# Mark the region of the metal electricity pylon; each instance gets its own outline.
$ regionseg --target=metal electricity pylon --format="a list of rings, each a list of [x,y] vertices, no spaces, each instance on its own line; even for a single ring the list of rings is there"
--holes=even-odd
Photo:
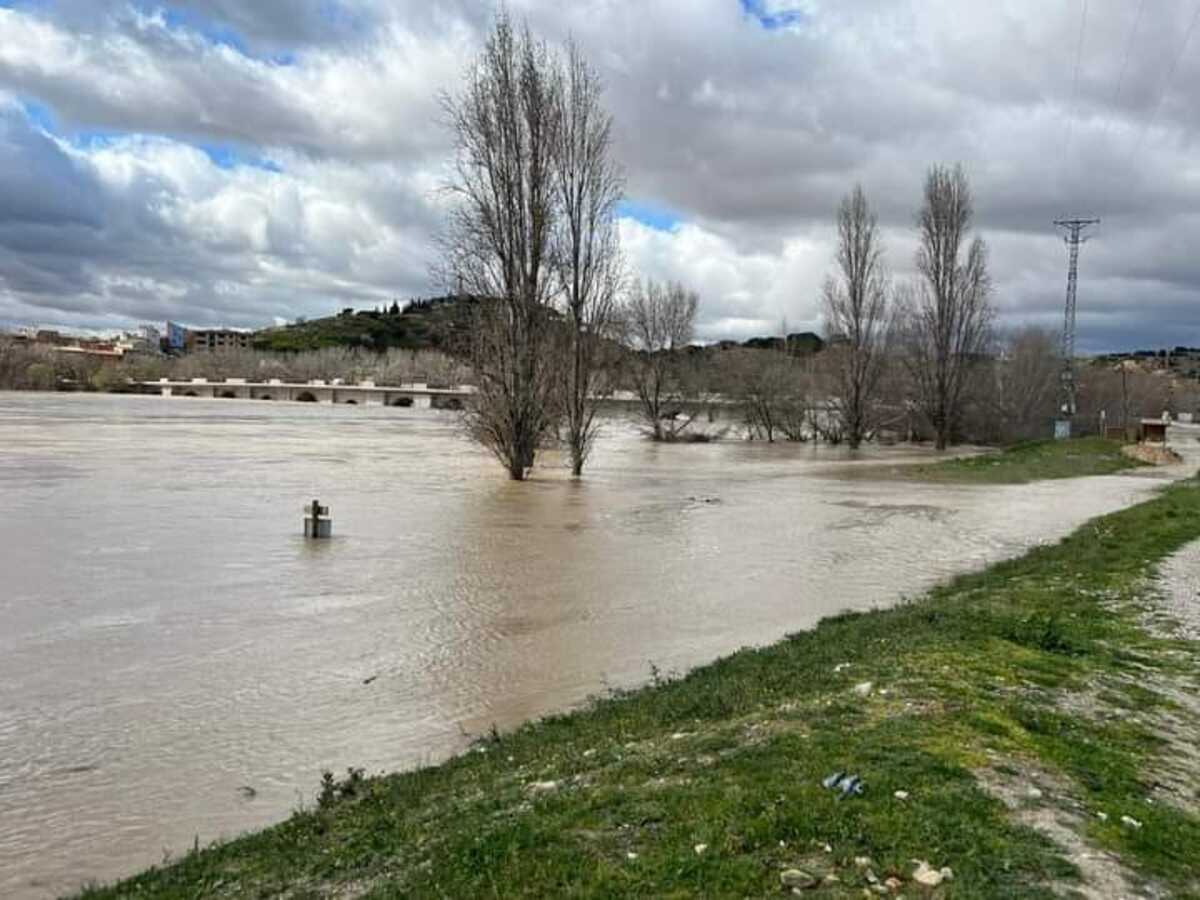
[[[1076,219],[1055,220],[1056,226],[1065,230],[1065,241],[1069,248],[1069,267],[1064,322],[1061,345],[1062,353],[1062,367],[1060,391],[1060,417],[1056,424],[1056,436],[1062,438],[1070,436],[1072,419],[1076,413],[1077,397],[1074,368],[1078,266],[1079,248],[1087,239],[1084,235],[1085,229],[1100,223],[1099,219]]]

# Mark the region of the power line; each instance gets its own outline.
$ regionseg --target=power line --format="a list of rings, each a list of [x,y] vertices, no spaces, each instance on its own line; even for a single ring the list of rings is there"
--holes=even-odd
[[[1067,123],[1066,136],[1060,161],[1060,182],[1068,162],[1072,142],[1077,103],[1079,80],[1088,14],[1089,0],[1083,0],[1082,4],[1080,25],[1072,84],[1072,90]]]
[[[1087,24],[1089,0],[1083,0],[1080,27],[1075,62],[1068,122],[1068,127],[1066,147],[1070,146],[1076,109],[1080,71]]]
[[[1159,112],[1174,81],[1180,63],[1185,53],[1197,24],[1200,23],[1200,2],[1198,2],[1188,27],[1185,33],[1183,42],[1173,61],[1157,101],[1153,106],[1149,117],[1146,122],[1140,137],[1134,148],[1135,155],[1140,149],[1156,119]]]
[[[1111,104],[1115,108],[1122,94],[1124,82],[1130,61],[1135,40],[1138,33],[1145,9],[1146,0],[1141,0],[1129,38],[1126,44],[1124,56],[1118,78],[1117,84]]]

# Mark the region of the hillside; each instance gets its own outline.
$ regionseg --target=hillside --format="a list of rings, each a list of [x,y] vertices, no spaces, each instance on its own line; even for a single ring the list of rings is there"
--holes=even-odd
[[[472,300],[453,297],[441,297],[411,302],[401,310],[395,303],[390,310],[345,310],[338,315],[261,330],[254,335],[254,348],[262,351],[289,352],[313,350],[328,347],[356,347],[378,351],[390,349],[437,349],[453,352],[469,325]]]
[[[338,315],[260,330],[254,334],[254,349],[272,352],[299,352],[331,347],[354,347],[379,351],[390,349],[437,349],[451,353],[458,353],[464,346],[463,339],[469,331],[475,299],[446,296],[411,302],[401,310],[397,304],[386,310],[344,310]],[[784,347],[784,339],[777,337],[756,337],[743,342],[725,341],[706,346],[697,345],[692,352],[709,353],[736,348],[780,350]],[[786,348],[794,355],[810,355],[823,350],[825,343],[816,333],[788,334]]]

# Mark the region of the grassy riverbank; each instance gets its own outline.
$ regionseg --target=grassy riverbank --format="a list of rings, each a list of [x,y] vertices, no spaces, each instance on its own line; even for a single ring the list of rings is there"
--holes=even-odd
[[[996,452],[906,468],[902,474],[922,480],[945,482],[991,484],[1019,484],[1040,480],[1111,474],[1145,465],[1123,454],[1121,443],[1100,438],[1090,437],[1063,441],[1049,440],[1025,442]]]
[[[1169,487],[1155,500],[1087,524],[1064,542],[956,581],[898,609],[838,617],[768,648],[740,653],[691,673],[481,742],[474,751],[437,768],[374,779],[347,779],[326,789],[326,801],[271,829],[202,851],[87,897],[178,897],[777,896],[783,881],[817,884],[804,895],[861,897],[866,890],[930,896],[1032,898],[1086,883],[1101,896],[1124,894],[1143,879],[1175,897],[1200,897],[1200,799],[1194,793],[1198,708],[1189,708],[1200,671],[1198,646],[1151,634],[1147,579],[1156,561],[1200,535],[1200,484],[1194,481]],[[836,770],[857,773],[867,784],[863,795],[840,799],[821,782]],[[932,890],[912,883],[916,859],[954,876]]]

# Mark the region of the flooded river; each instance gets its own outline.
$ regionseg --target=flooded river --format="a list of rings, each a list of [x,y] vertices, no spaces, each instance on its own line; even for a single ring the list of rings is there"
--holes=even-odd
[[[1149,495],[1157,480],[1120,476],[1019,487],[951,487],[831,476],[912,451],[874,451],[854,462],[843,451],[734,442],[654,447],[619,421],[610,425],[581,484],[551,466],[526,485],[510,484],[493,461],[459,436],[452,412],[130,397],[0,394],[0,897],[50,897],[91,879],[108,880],[203,843],[278,820],[314,795],[322,770],[361,766],[372,772],[433,762],[463,748],[471,735],[572,706],[606,687],[646,680],[651,666],[679,671],[744,646],[769,642],[840,610],[891,603],[947,577],[1067,533],[1084,520]],[[301,539],[301,505],[315,497],[332,507],[335,538],[325,544]]]

